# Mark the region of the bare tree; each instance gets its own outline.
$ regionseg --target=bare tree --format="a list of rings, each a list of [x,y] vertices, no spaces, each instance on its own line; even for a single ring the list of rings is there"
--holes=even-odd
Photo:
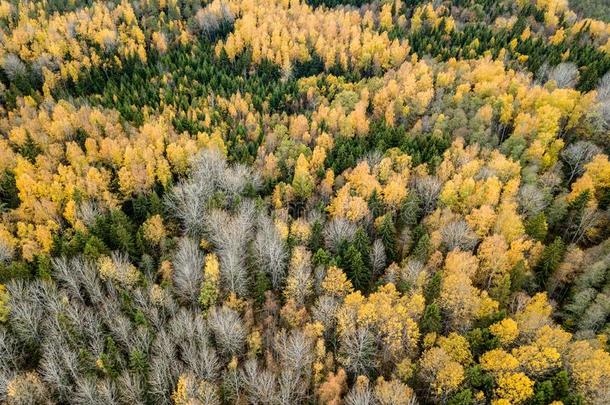
[[[100,395],[98,388],[98,382],[96,378],[90,377],[80,377],[75,382],[75,391],[74,396],[70,399],[76,404],[83,405],[87,404],[96,405],[101,405],[104,403]]]
[[[569,62],[559,63],[556,67],[551,68],[548,74],[548,80],[554,80],[558,88],[573,88],[578,81],[579,75],[578,67],[573,63]]]
[[[600,126],[600,130],[606,133],[610,132],[610,72],[607,72],[600,81],[600,82],[597,88],[597,97],[598,103],[596,109],[597,116]],[[603,142],[609,138],[605,138],[599,142]]]
[[[326,224],[324,231],[324,237],[326,246],[333,252],[337,252],[340,245],[344,242],[351,242],[357,229],[355,224],[343,218],[335,218]]]
[[[8,332],[6,328],[2,328],[0,331],[0,371],[9,374],[10,371],[17,369],[23,355],[19,348],[19,347],[12,334]]]
[[[304,382],[301,377],[301,372],[293,368],[287,368],[280,371],[278,379],[278,386],[277,401],[278,405],[289,405],[297,403],[307,403],[307,391],[309,387],[309,383]]]
[[[201,184],[190,181],[181,181],[165,197],[165,204],[173,215],[181,222],[187,235],[196,236],[201,235],[203,228],[202,216],[204,215],[209,199],[213,193],[212,185],[207,183]]]
[[[78,207],[77,212],[77,216],[85,225],[90,226],[94,224],[97,219],[104,213],[104,209],[99,203],[94,200],[84,200]]]
[[[547,196],[545,192],[533,184],[524,184],[519,191],[519,202],[520,210],[526,217],[530,218],[535,216],[546,208],[548,204]]]
[[[200,9],[195,16],[195,20],[202,35],[209,37],[212,37],[224,24],[232,24],[235,18],[227,4],[213,2],[204,8]]]
[[[146,394],[144,383],[141,376],[136,373],[134,373],[124,370],[118,379],[118,388],[121,400],[126,403],[137,405],[142,405],[146,404],[145,400]]]
[[[567,182],[570,183],[576,178],[581,176],[584,172],[584,165],[590,162],[595,155],[602,153],[601,149],[595,145],[587,141],[578,141],[578,142],[568,145],[561,153],[562,160],[568,169],[568,177]]]
[[[188,179],[180,181],[165,198],[165,204],[174,217],[176,217],[182,223],[185,232],[189,235],[200,237],[204,230],[204,224],[202,218],[209,207],[209,201],[219,187],[221,178],[225,177],[225,172],[227,168],[226,160],[218,151],[207,149],[199,153],[191,162],[191,166],[190,175]]]
[[[370,255],[371,257],[371,261],[374,275],[378,275],[382,272],[385,267],[386,263],[386,257],[385,248],[381,239],[376,239],[373,243]]]
[[[353,375],[369,375],[375,368],[375,357],[376,353],[375,338],[369,330],[363,327],[359,327],[354,331],[350,331],[340,337],[340,351],[338,359],[344,368]]]
[[[180,373],[180,365],[177,359],[175,348],[175,342],[169,333],[163,330],[156,335],[151,350],[150,371],[148,374],[148,392],[156,403],[169,405],[171,403],[170,396]]]
[[[258,226],[254,246],[256,253],[256,259],[259,265],[270,277],[272,285],[274,289],[279,289],[283,283],[286,273],[286,267],[288,256],[287,247],[285,242],[270,218],[265,214],[260,214],[258,218]]]
[[[14,248],[7,243],[2,240],[0,240],[0,264],[5,264],[9,263],[12,259],[14,255]]]
[[[169,328],[172,338],[178,350],[179,356],[190,372],[198,379],[209,380],[214,380],[218,377],[218,373],[220,368],[220,363],[217,355],[211,344],[209,332],[204,318],[201,313],[183,309],[181,309],[170,322]]]
[[[321,295],[323,296],[319,296],[312,310],[312,315],[313,319],[320,322],[324,325],[325,329],[325,333],[329,333],[333,332],[336,325],[336,315],[340,304],[337,299],[337,298],[326,295]]]
[[[244,366],[240,371],[240,377],[249,400],[248,403],[255,405],[271,404],[276,403],[276,391],[277,389],[276,376],[268,370],[260,368],[255,360],[251,359],[246,362]]]
[[[51,336],[47,336],[46,342],[43,346],[42,355],[39,366],[42,378],[58,395],[60,399],[68,400],[74,388],[73,384],[80,375],[78,354],[69,348],[68,343],[62,338]]]
[[[607,72],[600,80],[600,81],[597,88],[597,99],[601,101],[606,100],[610,100],[610,72]]]
[[[19,280],[8,282],[7,287],[10,298],[10,313],[9,320],[12,331],[19,340],[29,347],[35,347],[41,343],[43,337],[42,333],[43,329],[44,306],[37,300],[41,281],[36,281],[29,283]]]
[[[597,226],[602,220],[603,216],[601,212],[592,207],[586,207],[580,215],[568,222],[566,231],[570,237],[570,242],[577,244],[589,238],[589,231]]]
[[[197,304],[202,281],[203,281],[203,271],[205,260],[203,253],[200,250],[197,242],[188,238],[182,238],[179,242],[178,248],[174,255],[173,262],[173,271],[172,275],[174,291],[178,297],[182,302],[194,305]]]
[[[248,186],[252,186],[254,189],[258,189],[260,181],[259,177],[253,172],[251,168],[242,164],[238,164],[226,169],[223,175],[219,179],[219,186],[226,194],[230,199],[234,199],[245,191]]]
[[[415,286],[422,272],[426,271],[425,270],[424,264],[420,261],[416,259],[409,259],[406,265],[401,269],[400,274],[401,281],[406,284],[410,286]]]
[[[222,355],[228,358],[241,354],[244,349],[245,341],[247,332],[244,323],[237,312],[225,306],[221,307],[216,307],[211,310],[208,319],[209,326],[213,333],[216,344]]]
[[[205,381],[200,381],[197,394],[199,400],[201,401],[202,405],[221,405],[221,400],[218,391],[217,385],[211,382]]]
[[[13,81],[21,77],[25,77],[27,74],[27,69],[25,65],[17,55],[8,52],[5,56],[1,64],[1,66],[9,80]]]
[[[345,405],[375,405],[376,401],[375,396],[369,385],[368,380],[364,380],[360,377],[356,382],[352,388],[348,393],[345,399]]]
[[[249,242],[252,238],[255,209],[254,205],[248,201],[240,206],[236,215],[231,215],[221,210],[213,210],[208,217],[206,223],[208,239],[212,242],[219,256],[221,281],[223,287],[228,291],[243,296],[248,293],[248,276],[246,262]]]
[[[583,316],[578,319],[578,326],[580,330],[590,330],[597,332],[606,322],[606,320],[610,314],[610,296],[602,292],[602,293],[597,294],[594,300],[583,313]],[[610,288],[608,288],[609,292]]]
[[[278,356],[283,369],[293,369],[308,380],[311,373],[311,366],[314,360],[313,345],[312,339],[305,335],[303,331],[299,330],[295,330],[289,333],[283,330],[276,336],[274,343],[274,348]]]
[[[442,184],[438,178],[434,176],[421,176],[413,179],[412,187],[422,205],[421,206],[424,214],[430,214],[436,207],[437,198],[440,193]]]
[[[448,252],[458,248],[463,251],[471,251],[476,246],[477,240],[476,234],[472,231],[466,221],[462,220],[458,220],[449,223],[441,230],[442,242]]]

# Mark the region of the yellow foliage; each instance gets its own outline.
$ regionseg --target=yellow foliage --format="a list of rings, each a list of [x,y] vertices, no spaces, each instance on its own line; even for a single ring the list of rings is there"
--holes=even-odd
[[[495,374],[513,371],[519,367],[519,361],[511,354],[501,349],[494,349],[481,355],[479,362],[482,368],[485,370]]]
[[[535,345],[522,345],[512,350],[512,354],[516,357],[524,371],[530,375],[537,376],[542,374],[561,365],[560,359],[560,355],[555,348],[549,347],[539,347]]]
[[[409,297],[401,297],[395,286],[391,283],[380,287],[378,291],[365,298],[357,291],[348,295],[338,313],[338,330],[340,335],[344,334],[358,326],[366,327],[375,331],[381,339],[390,354],[395,358],[399,358],[415,349],[420,335],[417,323],[411,316],[412,312]]]
[[[8,318],[8,316],[10,312],[10,308],[9,303],[10,297],[6,288],[4,284],[0,284],[0,323],[5,323]]]
[[[235,29],[224,41],[220,41],[216,46],[217,56],[223,48],[231,61],[247,48],[252,48],[254,63],[259,64],[265,57],[288,70],[296,63],[309,61],[314,50],[322,59],[325,69],[330,69],[336,65],[345,69],[360,70],[373,64],[377,70],[386,69],[399,66],[406,58],[409,48],[406,41],[390,40],[386,32],[379,33],[368,23],[369,19],[362,15],[356,10],[330,8],[313,8],[303,2],[292,1],[288,2],[252,0],[241,0],[232,3],[234,14],[241,16],[235,22]],[[386,9],[382,19],[382,24],[387,25],[391,23]],[[275,29],[279,25],[282,29]]]
[[[140,279],[140,272],[129,262],[121,258],[102,256],[98,260],[97,264],[98,266],[98,271],[102,280],[109,280],[117,282],[127,288],[133,287]]]
[[[322,289],[328,294],[334,296],[340,297],[344,297],[353,292],[353,288],[351,282],[347,278],[344,272],[339,268],[335,266],[332,266],[327,269],[326,275],[321,285]]]
[[[510,344],[517,338],[519,334],[518,325],[512,318],[506,318],[502,320],[497,322],[490,326],[490,332],[496,337],[497,337],[502,345],[506,345]]]
[[[457,389],[464,379],[464,369],[459,363],[451,359],[444,349],[439,347],[433,347],[422,354],[420,361],[420,372],[424,380],[430,384],[431,391],[435,396],[440,397],[446,396]]]
[[[441,336],[438,340],[438,345],[443,348],[450,358],[464,366],[471,364],[473,360],[469,344],[466,338],[452,331],[447,337]]]
[[[552,323],[550,317],[552,313],[552,308],[548,301],[546,293],[538,293],[528,301],[524,308],[515,314],[515,321],[518,323],[520,331],[526,335],[529,335],[534,333],[544,326]]]
[[[142,224],[144,237],[149,241],[153,243],[158,245],[167,235],[163,222],[162,217],[157,214],[150,217]]]
[[[576,386],[577,390],[585,396],[585,399],[591,403],[603,403],[607,400],[608,384],[608,380],[610,377],[610,354],[600,348],[595,348],[587,341],[575,341],[570,345],[566,355],[566,362]]]
[[[518,404],[522,403],[534,395],[534,382],[523,373],[519,372],[520,373],[504,373],[500,375],[497,381],[498,386],[494,392],[499,398],[506,400],[511,404]]]

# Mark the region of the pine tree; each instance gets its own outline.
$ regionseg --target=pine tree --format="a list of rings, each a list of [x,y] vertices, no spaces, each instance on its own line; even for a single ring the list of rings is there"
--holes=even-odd
[[[376,189],[374,189],[368,201],[368,206],[370,211],[373,216],[373,218],[377,218],[378,217],[385,211],[382,200],[381,200]]]
[[[472,405],[475,403],[472,397],[472,393],[470,389],[464,389],[451,397],[447,403],[449,405]]]
[[[546,238],[548,227],[545,214],[541,212],[527,222],[525,226],[526,233],[533,238],[537,240],[542,241]]]
[[[390,214],[386,214],[382,221],[378,232],[381,239],[385,248],[386,256],[389,263],[397,261],[396,229]]]
[[[585,190],[576,197],[568,206],[568,211],[566,220],[563,226],[571,241],[575,243],[579,242],[583,235],[585,230],[582,226],[582,219],[588,204],[591,198],[590,190]]]
[[[442,272],[436,272],[428,282],[424,289],[424,296],[427,304],[433,303],[436,298],[440,295],[442,279]]]
[[[431,252],[430,253],[431,248],[430,237],[427,233],[424,233],[419,239],[416,244],[412,252],[413,256],[423,262],[426,262]]]
[[[403,202],[400,210],[399,219],[401,225],[404,226],[412,227],[416,226],[421,216],[422,212],[419,199],[415,193],[410,193]]]
[[[366,268],[370,271],[371,267],[370,257],[371,245],[369,238],[365,230],[360,226],[354,235],[354,240],[353,238],[352,244],[356,250],[361,254],[363,262]]]
[[[422,332],[427,333],[433,333],[431,332],[440,333],[442,326],[442,321],[440,309],[436,303],[431,304],[426,306],[421,322],[421,328]]]
[[[360,253],[353,244],[347,248],[345,255],[345,259],[347,274],[355,289],[365,292],[367,292],[371,279],[371,273],[370,268],[367,268],[364,262],[361,251]]]
[[[541,257],[536,267],[536,271],[538,283],[543,286],[545,285],[548,279],[557,269],[562,262],[565,251],[565,244],[562,239],[558,236],[551,244],[545,247],[541,255]]]

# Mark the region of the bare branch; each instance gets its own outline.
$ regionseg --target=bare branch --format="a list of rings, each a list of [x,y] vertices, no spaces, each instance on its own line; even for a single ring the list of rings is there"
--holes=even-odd
[[[182,238],[179,243],[177,251],[175,253],[173,261],[173,285],[175,293],[182,302],[193,305],[197,304],[202,281],[203,281],[203,271],[205,259],[203,254],[200,250],[197,242],[191,239],[186,238]]]

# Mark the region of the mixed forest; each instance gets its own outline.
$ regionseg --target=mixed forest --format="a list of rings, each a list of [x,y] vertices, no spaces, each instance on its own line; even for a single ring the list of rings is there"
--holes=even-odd
[[[602,405],[610,403],[610,25],[605,1],[515,0],[0,0],[0,404],[348,405]]]

